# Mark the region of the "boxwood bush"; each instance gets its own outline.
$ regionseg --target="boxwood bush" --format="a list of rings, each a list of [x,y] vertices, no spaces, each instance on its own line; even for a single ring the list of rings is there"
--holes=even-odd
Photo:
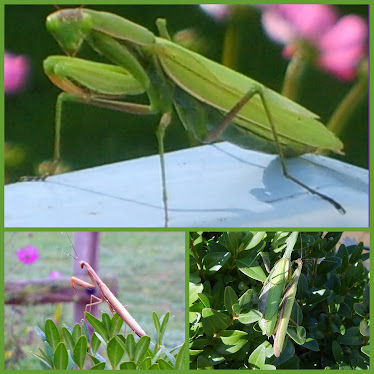
[[[337,232],[301,232],[292,253],[292,260],[302,257],[303,265],[297,289],[286,339],[281,355],[276,359],[273,349],[273,338],[263,334],[258,322],[262,316],[258,304],[258,297],[269,272],[277,261],[282,258],[289,232],[190,232],[189,322],[190,326],[190,369],[369,369],[369,272],[366,268],[370,253],[364,250],[363,242],[356,245],[337,245],[343,233]],[[290,332],[295,325],[305,329],[307,338],[301,339]],[[278,312],[282,311],[282,300]]]

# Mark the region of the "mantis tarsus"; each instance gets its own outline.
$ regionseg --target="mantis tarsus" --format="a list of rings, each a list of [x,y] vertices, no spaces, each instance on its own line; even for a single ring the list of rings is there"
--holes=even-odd
[[[318,116],[300,105],[253,80],[170,41],[165,20],[158,19],[156,23],[160,37],[142,27],[114,14],[81,8],[60,10],[47,17],[47,27],[68,56],[50,56],[44,62],[44,70],[52,82],[64,91],[59,96],[56,107],[56,132],[53,170],[60,159],[61,106],[64,101],[79,102],[137,114],[161,114],[157,135],[160,155],[165,226],[168,225],[168,206],[164,157],[164,135],[173,115],[177,115],[186,129],[202,142],[211,142],[219,139],[226,140],[244,148],[279,154],[284,176],[333,205],[340,213],[345,213],[344,208],[332,198],[311,188],[288,173],[284,158],[325,149],[340,153],[343,146],[339,139],[317,120]],[[108,59],[113,65],[93,62],[74,57],[80,48],[83,41],[87,41],[94,50]],[[125,95],[137,95],[146,93],[150,105],[145,105],[122,101]]]
[[[101,295],[101,299],[91,294],[90,304],[86,304],[86,309],[91,306],[106,302],[113,313],[116,312],[128,325],[136,334],[140,337],[147,335],[141,327],[130,314],[124,306],[120,302],[105,284],[91,266],[87,262],[79,260],[77,254],[73,256],[68,253],[73,259],[79,263],[82,269],[85,267],[89,276],[91,279],[92,283],[89,283],[76,277],[71,277],[71,284],[75,292],[75,285],[85,288],[92,289],[99,287]],[[94,297],[97,301],[92,302]]]

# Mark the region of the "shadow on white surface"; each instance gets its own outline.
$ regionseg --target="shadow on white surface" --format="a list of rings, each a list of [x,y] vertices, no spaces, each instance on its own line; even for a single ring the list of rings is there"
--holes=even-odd
[[[166,157],[167,188],[169,201],[169,226],[176,227],[368,227],[368,171],[363,169],[321,156],[308,155],[286,161],[289,172],[310,186],[338,201],[348,212],[343,216],[332,205],[283,177],[278,157],[241,149],[227,142],[212,146],[208,145],[170,153]],[[45,182],[23,182],[5,186],[5,227],[163,227],[164,223],[159,160],[157,156],[143,158],[50,177]]]

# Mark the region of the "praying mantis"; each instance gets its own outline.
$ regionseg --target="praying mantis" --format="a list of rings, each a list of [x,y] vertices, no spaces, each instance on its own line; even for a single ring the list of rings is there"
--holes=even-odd
[[[140,337],[147,335],[141,327],[106,285],[101,279],[92,267],[92,266],[85,261],[80,261],[76,252],[74,246],[72,246],[76,255],[74,256],[64,251],[66,253],[79,263],[81,268],[86,268],[89,277],[90,277],[92,284],[76,277],[71,277],[71,284],[75,292],[76,292],[75,286],[91,289],[99,288],[101,295],[101,299],[92,294],[90,298],[90,303],[86,305],[86,309],[95,305],[105,302],[107,303],[112,313],[116,312],[133,331]],[[96,301],[92,302],[94,298]]]
[[[299,267],[294,272],[286,288],[286,281],[288,280],[291,269],[291,255],[297,240],[298,232],[293,232],[287,240],[287,247],[283,256],[274,266],[265,283],[259,297],[259,309],[263,315],[259,323],[260,327],[267,336],[275,335],[274,342],[274,356],[279,357],[282,351],[293,306],[297,289],[298,280],[300,276],[302,267],[302,259],[295,260]],[[280,308],[279,315],[278,315],[278,308]]]
[[[55,141],[53,166],[50,173],[53,174],[61,158],[60,151],[61,111],[63,102],[77,102],[141,115],[160,114],[157,136],[160,157],[164,222],[168,226],[169,214],[164,153],[164,133],[175,115],[179,118],[183,125],[195,138],[204,143],[209,143],[219,140],[226,140],[246,149],[252,149],[279,155],[284,176],[308,191],[328,202],[341,213],[345,213],[344,208],[332,198],[308,186],[288,173],[284,158],[327,149],[340,154],[344,144],[318,120],[318,116],[307,109],[250,78],[210,60],[171,41],[166,26],[166,21],[160,18],[156,22],[160,38],[145,28],[115,14],[83,8],[60,10],[48,16],[46,25],[67,56],[51,56],[44,60],[44,71],[51,81],[63,91],[58,97],[56,107]],[[109,60],[111,64],[94,62],[75,57],[83,42],[87,42],[91,48]],[[128,96],[137,96],[145,93],[150,104],[140,104],[123,100]]]

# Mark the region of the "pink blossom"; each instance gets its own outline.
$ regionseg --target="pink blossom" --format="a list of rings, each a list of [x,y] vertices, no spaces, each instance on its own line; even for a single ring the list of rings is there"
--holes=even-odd
[[[25,264],[30,264],[36,261],[39,257],[37,248],[31,245],[27,245],[26,247],[21,247],[16,253],[17,256],[19,261],[23,262]]]
[[[16,56],[5,51],[4,56],[4,87],[5,93],[14,93],[22,90],[26,82],[29,69],[29,64],[28,59],[24,56]]]
[[[334,7],[322,4],[286,4],[282,5],[272,5],[264,6],[264,12],[262,18],[262,22],[266,31],[270,37],[276,41],[286,45],[283,51],[284,57],[291,58],[298,49],[300,42],[305,42],[314,47],[317,53],[315,60],[316,64],[341,79],[350,80],[356,76],[356,67],[367,52],[367,38],[368,28],[366,23],[362,18],[355,15],[349,15],[339,18]]]
[[[62,274],[61,273],[57,271],[54,271],[49,274],[49,279],[53,280],[62,277]]]
[[[200,7],[208,14],[217,20],[225,20],[230,14],[230,5],[226,4],[200,4]]]

